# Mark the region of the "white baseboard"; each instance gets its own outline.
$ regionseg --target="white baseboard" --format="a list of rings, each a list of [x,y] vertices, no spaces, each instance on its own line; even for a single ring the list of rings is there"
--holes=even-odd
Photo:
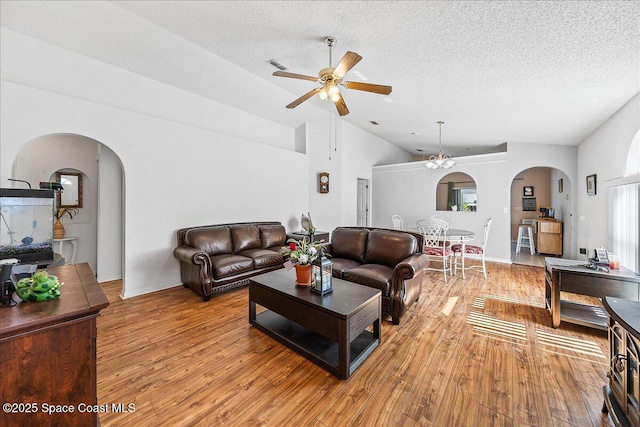
[[[141,295],[150,293],[164,290],[176,287],[182,287],[182,284],[174,285],[176,284],[169,284],[159,288],[157,287],[150,287],[152,286],[142,288],[138,288],[133,292],[127,292],[125,288],[124,296],[123,294],[121,298],[125,299]],[[125,287],[126,288],[126,284]]]
[[[97,278],[98,283],[102,283],[112,281],[119,280],[123,279],[121,274],[108,274],[106,275],[99,275]]]

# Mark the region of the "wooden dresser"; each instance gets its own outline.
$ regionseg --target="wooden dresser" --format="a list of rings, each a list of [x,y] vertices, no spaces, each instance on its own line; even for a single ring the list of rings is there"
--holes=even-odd
[[[538,220],[537,223],[536,248],[539,253],[543,254],[562,255],[563,251],[563,224],[561,221],[549,220]]]
[[[22,302],[14,293],[13,298],[20,302],[14,307],[0,306],[0,353],[2,362],[0,388],[3,406],[1,417],[3,426],[52,425],[79,426],[99,426],[99,414],[90,410],[97,407],[96,350],[96,319],[101,309],[110,305],[88,263],[47,268],[49,274],[56,275],[63,284],[60,289],[62,297],[54,300],[39,302]],[[48,415],[47,411],[59,411]]]

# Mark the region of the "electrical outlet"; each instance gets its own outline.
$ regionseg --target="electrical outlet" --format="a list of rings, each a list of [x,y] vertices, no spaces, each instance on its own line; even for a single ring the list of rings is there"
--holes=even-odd
[[[579,248],[579,251],[581,255],[586,255],[587,253],[587,249],[585,248]]]

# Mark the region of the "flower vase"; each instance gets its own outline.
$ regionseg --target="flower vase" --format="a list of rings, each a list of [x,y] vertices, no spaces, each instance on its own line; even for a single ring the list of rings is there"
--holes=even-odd
[[[64,227],[59,218],[57,218],[54,224],[53,229],[53,235],[54,239],[60,239],[64,238],[65,232],[65,231]]]
[[[311,283],[311,264],[302,265],[296,264],[295,268],[296,270],[296,285],[304,287],[310,287]]]

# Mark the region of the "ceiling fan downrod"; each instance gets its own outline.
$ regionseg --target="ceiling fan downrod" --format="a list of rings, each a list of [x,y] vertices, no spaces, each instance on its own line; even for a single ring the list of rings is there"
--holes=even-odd
[[[332,47],[337,43],[337,39],[331,36],[327,36],[325,39],[325,43],[328,45],[329,49],[329,68],[332,68]]]

